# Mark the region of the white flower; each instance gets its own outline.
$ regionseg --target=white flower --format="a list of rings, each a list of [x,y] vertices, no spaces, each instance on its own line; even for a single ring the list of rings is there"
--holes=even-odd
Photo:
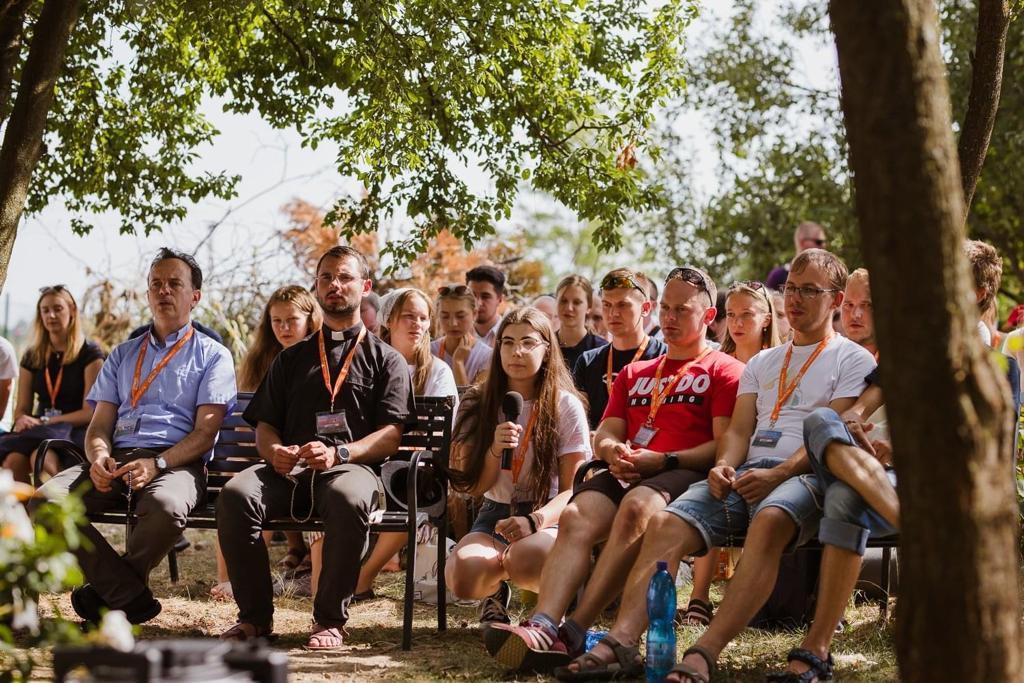
[[[131,651],[134,647],[135,643],[131,625],[123,611],[117,610],[111,610],[106,613],[102,620],[98,634],[98,642],[113,649],[125,652]]]
[[[13,618],[11,624],[12,630],[27,629],[34,635],[37,635],[39,631],[39,619],[36,602],[31,599],[24,599],[19,588],[14,588],[12,592],[13,602]]]
[[[0,494],[0,540],[14,539],[23,543],[32,543],[35,538],[35,532],[31,521],[24,507],[11,495],[5,497]],[[0,473],[0,479],[4,478]]]
[[[0,469],[0,501],[6,502],[9,497],[13,500],[14,484],[13,471],[6,469]]]

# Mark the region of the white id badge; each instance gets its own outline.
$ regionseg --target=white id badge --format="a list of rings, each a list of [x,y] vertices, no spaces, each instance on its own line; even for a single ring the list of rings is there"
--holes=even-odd
[[[348,429],[347,420],[344,410],[332,412],[328,411],[316,413],[316,434],[323,436],[341,434],[348,435]]]
[[[658,428],[642,425],[632,439],[631,438],[632,443],[643,448],[647,448],[658,431]]]
[[[137,433],[140,427],[141,418],[136,416],[127,416],[117,420],[114,431],[114,438],[128,436]]]
[[[62,411],[54,408],[51,408],[44,410],[43,415],[48,418],[51,418],[62,415]]]

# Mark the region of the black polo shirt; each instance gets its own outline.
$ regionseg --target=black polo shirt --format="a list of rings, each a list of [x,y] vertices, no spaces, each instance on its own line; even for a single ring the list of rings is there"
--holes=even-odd
[[[632,361],[637,349],[621,350],[614,349],[610,343],[599,348],[584,352],[577,361],[573,370],[574,379],[578,389],[588,397],[588,417],[591,430],[596,429],[604,413],[609,398],[606,383],[607,362],[609,352],[613,352],[612,362],[613,380],[620,370]],[[656,358],[667,353],[667,346],[663,341],[651,338],[643,354],[638,360],[647,360]]]
[[[336,435],[334,442],[318,437],[316,431],[316,413],[330,410],[330,393],[325,386],[320,366],[317,333],[278,354],[242,416],[252,425],[263,422],[273,427],[280,435],[284,445],[301,445],[318,439],[332,445],[357,441],[387,425],[408,423],[414,414],[414,394],[407,362],[398,352],[369,332],[360,344],[351,364],[348,375],[335,400],[335,411],[344,409],[349,433]],[[358,325],[333,334],[342,338],[333,340],[330,328],[323,328],[332,386],[362,327]]]
[[[609,343],[607,340],[588,331],[577,345],[571,347],[560,344],[560,348],[569,370],[573,370],[578,359],[587,351],[605,346]]]

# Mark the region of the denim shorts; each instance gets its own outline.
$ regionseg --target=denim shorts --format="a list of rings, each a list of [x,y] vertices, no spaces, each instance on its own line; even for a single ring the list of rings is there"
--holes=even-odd
[[[700,555],[704,555],[709,547],[737,545],[744,539],[751,521],[761,510],[771,507],[782,509],[790,516],[799,529],[787,548],[787,553],[815,537],[822,514],[823,496],[815,475],[800,475],[788,479],[780,484],[752,509],[736,491],[731,491],[723,501],[713,496],[706,481],[696,483],[684,494],[669,504],[665,510],[676,515],[695,528],[704,540],[705,546]],[[756,469],[771,469],[785,461],[781,458],[761,458],[738,467],[736,477],[741,477],[745,472]]]
[[[527,516],[534,510],[534,504],[529,502],[516,502],[515,507],[515,513],[511,513],[512,508],[510,504],[496,502],[484,497],[480,510],[475,519],[469,533],[478,532],[488,534],[503,543],[508,543],[507,539],[494,532],[495,527],[498,522],[511,516]]]
[[[835,411],[827,408],[821,408],[814,411],[805,419],[804,426],[805,445],[810,463],[825,491],[824,506],[824,515],[820,525],[819,539],[822,543],[842,548],[864,555],[869,538],[882,538],[894,536],[899,532],[870,507],[858,493],[845,483],[837,479],[824,462],[823,455],[828,445],[833,442],[849,445],[857,444],[843,421]],[[891,468],[886,473],[891,484],[896,485],[896,474]]]

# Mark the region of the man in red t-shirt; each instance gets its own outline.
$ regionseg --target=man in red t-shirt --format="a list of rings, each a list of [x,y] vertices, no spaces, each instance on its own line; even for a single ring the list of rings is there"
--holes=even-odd
[[[583,651],[586,630],[621,590],[635,559],[649,518],[704,477],[715,459],[715,439],[727,430],[744,364],[707,346],[706,329],[715,316],[716,286],[704,272],[693,268],[676,268],[668,275],[660,308],[660,320],[668,351],[665,357],[629,364],[616,376],[605,412],[595,437],[596,474],[575,487],[574,496],[560,516],[558,537],[543,569],[536,609],[532,617],[518,626],[493,624],[484,631],[488,651],[509,669],[544,672],[565,664]],[[571,617],[559,623],[589,572],[592,549],[600,542],[606,542],[587,587]]]

